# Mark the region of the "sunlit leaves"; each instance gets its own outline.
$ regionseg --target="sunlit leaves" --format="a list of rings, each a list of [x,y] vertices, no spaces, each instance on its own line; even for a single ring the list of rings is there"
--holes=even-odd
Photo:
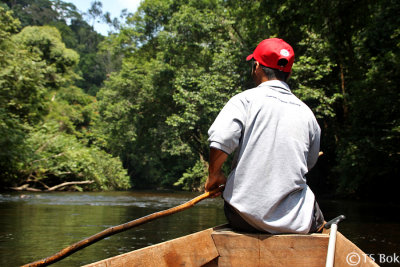
[[[5,12],[0,6],[0,19],[4,24],[0,25],[0,34],[3,38],[0,42],[0,142],[2,148],[0,155],[0,183],[2,187],[18,185],[28,183],[35,187],[43,188],[67,181],[92,180],[96,182],[89,187],[98,190],[126,189],[130,187],[129,179],[118,158],[113,157],[97,147],[102,147],[103,140],[100,134],[94,135],[91,129],[98,117],[95,99],[83,93],[81,89],[73,86],[74,80],[77,76],[74,71],[79,59],[78,55],[75,51],[66,48],[57,29],[49,26],[40,26],[25,27],[21,32],[17,33],[18,21],[14,20],[9,12]]]
[[[294,93],[310,107],[314,112],[317,118],[322,119],[328,117],[333,117],[337,114],[333,106],[343,97],[338,85],[332,85],[332,83],[335,79],[335,74],[333,69],[336,68],[336,63],[329,57],[330,52],[328,43],[319,35],[308,31],[303,27],[305,34],[305,38],[297,44],[299,50],[305,51],[297,57],[292,71],[293,73],[289,81]]]

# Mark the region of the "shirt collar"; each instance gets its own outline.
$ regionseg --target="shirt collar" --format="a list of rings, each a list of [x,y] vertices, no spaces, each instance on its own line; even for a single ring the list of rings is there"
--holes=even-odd
[[[289,92],[291,92],[291,91],[287,83],[284,82],[279,80],[270,80],[265,82],[264,82],[259,85],[259,86],[263,86],[278,87],[283,89]]]

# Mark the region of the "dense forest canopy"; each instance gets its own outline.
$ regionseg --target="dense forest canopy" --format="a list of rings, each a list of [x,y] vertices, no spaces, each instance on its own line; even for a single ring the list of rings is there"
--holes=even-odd
[[[201,189],[207,174],[208,147],[207,131],[219,111],[231,96],[253,86],[246,58],[261,40],[271,37],[283,38],[294,47],[296,58],[289,84],[295,94],[312,108],[322,129],[321,149],[325,153],[316,167],[308,174],[309,183],[317,194],[341,194],[348,196],[393,200],[399,174],[399,153],[400,17],[400,4],[392,0],[369,1],[308,1],[144,0],[134,14],[123,12],[120,20],[111,18],[109,13],[103,13],[101,1],[94,1],[91,8],[84,15],[73,5],[62,1],[36,0],[32,1],[14,0],[0,3],[1,24],[0,29],[0,88],[1,144],[3,149],[0,154],[1,185],[5,188],[25,184],[56,184],[64,181],[85,180],[97,181],[88,189],[166,188]],[[93,22],[96,18],[108,22],[112,30],[106,38],[93,31]]]

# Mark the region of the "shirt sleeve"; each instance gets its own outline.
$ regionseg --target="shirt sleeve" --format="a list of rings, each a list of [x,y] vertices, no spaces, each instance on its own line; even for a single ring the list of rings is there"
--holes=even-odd
[[[216,148],[221,150],[228,154],[230,154],[238,147],[243,128],[245,124],[246,112],[245,102],[238,95],[229,100],[228,102],[220,112],[214,122],[211,126],[208,132],[209,137],[210,147]]]
[[[313,133],[310,144],[310,147],[307,159],[307,166],[308,170],[311,170],[313,168],[317,161],[319,156],[320,144],[320,137],[321,131],[319,126],[317,122],[315,122],[314,130]]]

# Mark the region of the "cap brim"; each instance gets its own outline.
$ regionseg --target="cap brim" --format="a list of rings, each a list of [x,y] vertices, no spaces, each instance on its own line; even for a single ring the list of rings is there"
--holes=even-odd
[[[248,61],[252,59],[253,59],[253,54],[250,54],[250,55],[246,57],[246,61]]]

